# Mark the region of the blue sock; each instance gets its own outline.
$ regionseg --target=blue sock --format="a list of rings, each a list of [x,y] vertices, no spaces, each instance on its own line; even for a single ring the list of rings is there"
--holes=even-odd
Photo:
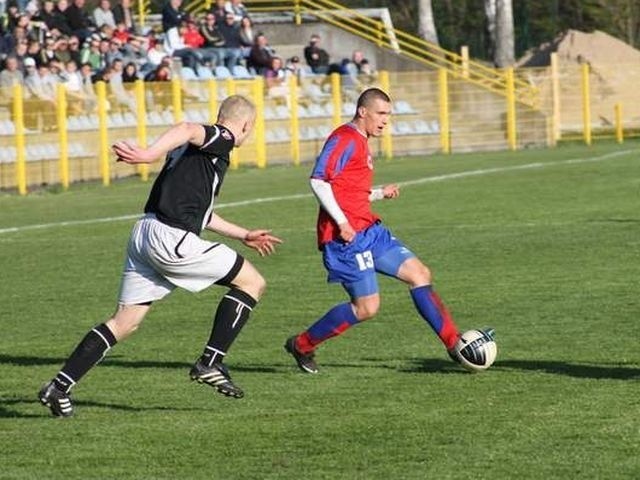
[[[438,336],[447,349],[453,348],[460,334],[448,311],[437,294],[430,285],[410,289],[411,296],[418,311],[423,318],[431,327]]]
[[[359,322],[353,310],[351,303],[343,303],[335,306],[297,338],[297,347],[302,351],[311,351],[319,344],[332,337],[339,335],[352,326]]]

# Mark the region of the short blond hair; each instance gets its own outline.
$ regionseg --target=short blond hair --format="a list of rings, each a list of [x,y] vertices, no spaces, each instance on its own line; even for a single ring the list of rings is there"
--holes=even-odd
[[[231,121],[242,121],[249,120],[255,117],[256,111],[255,105],[250,100],[243,96],[239,95],[232,95],[225,99],[220,106],[218,113],[218,122]]]

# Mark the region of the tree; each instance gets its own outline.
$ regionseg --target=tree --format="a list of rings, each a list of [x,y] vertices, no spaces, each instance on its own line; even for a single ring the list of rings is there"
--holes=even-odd
[[[504,67],[511,66],[515,60],[514,25],[513,18],[512,0],[496,0],[495,37],[494,64],[498,67]]]
[[[420,36],[427,41],[434,44],[439,45],[439,42],[437,32],[435,25],[432,4],[431,0],[418,0],[418,31]]]

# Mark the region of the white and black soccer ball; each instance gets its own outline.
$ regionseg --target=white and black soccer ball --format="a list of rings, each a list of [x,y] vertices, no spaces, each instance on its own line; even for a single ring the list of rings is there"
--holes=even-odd
[[[474,329],[465,332],[461,335],[453,349],[453,353],[464,368],[472,372],[476,372],[484,370],[490,367],[495,361],[497,354],[497,345],[493,338],[494,334],[493,329],[481,330]]]

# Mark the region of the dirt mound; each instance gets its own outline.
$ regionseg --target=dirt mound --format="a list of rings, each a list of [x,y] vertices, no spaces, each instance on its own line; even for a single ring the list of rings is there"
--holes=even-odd
[[[545,43],[528,51],[516,63],[516,67],[541,67],[550,65],[550,54],[554,52],[558,53],[558,59],[561,64],[576,63],[588,63],[592,65],[617,64],[640,64],[640,51],[612,36],[597,30],[592,33],[587,33],[575,30],[569,30],[558,35],[553,41]]]

